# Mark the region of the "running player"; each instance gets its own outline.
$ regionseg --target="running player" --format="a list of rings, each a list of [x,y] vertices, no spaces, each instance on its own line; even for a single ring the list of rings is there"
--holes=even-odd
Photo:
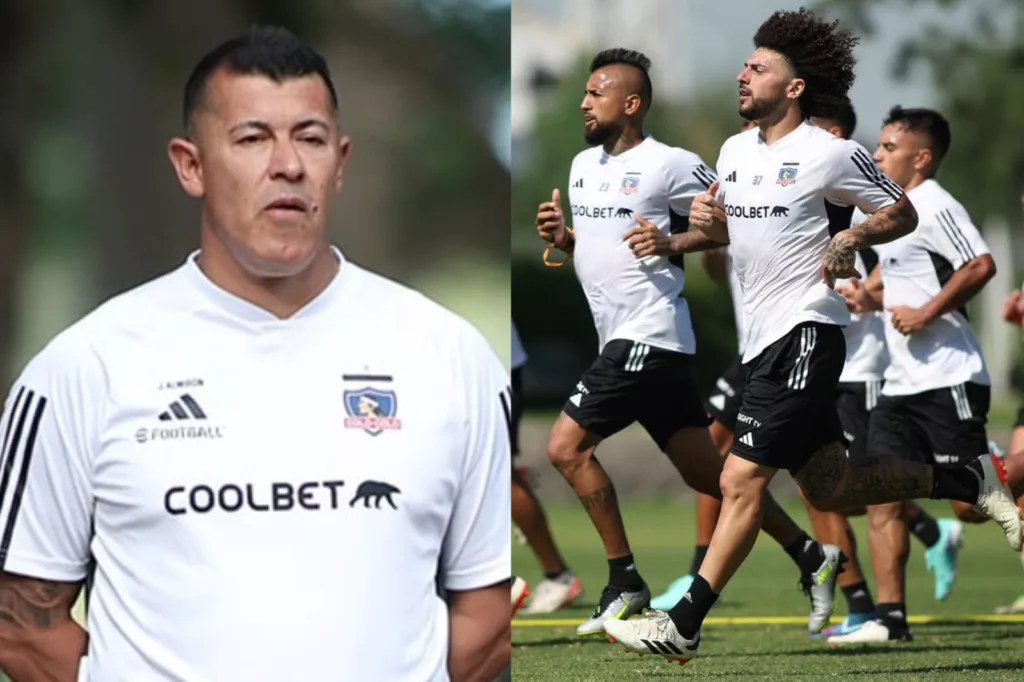
[[[512,519],[523,533],[543,572],[545,578],[535,586],[528,606],[524,609],[524,613],[550,613],[572,603],[582,595],[582,587],[580,581],[568,567],[554,541],[542,506],[521,470],[513,462],[512,473]],[[513,460],[519,453],[519,425],[522,415],[522,369],[528,359],[516,326],[513,321],[511,341],[512,419],[511,427]],[[520,603],[527,596],[521,592],[529,590],[523,580],[523,590],[517,593]]]
[[[683,289],[682,253],[715,246],[714,242],[695,230],[687,232],[687,214],[693,198],[714,182],[714,174],[694,153],[662,144],[643,132],[643,121],[652,100],[648,59],[639,53],[616,48],[595,56],[582,105],[587,143],[595,146],[575,157],[570,174],[570,202],[576,230],[566,227],[558,191],[538,208],[537,230],[552,246],[574,256],[576,274],[588,299],[599,337],[599,357],[581,379],[551,431],[549,458],[577,493],[604,542],[609,565],[609,582],[592,617],[577,628],[578,635],[600,634],[604,621],[627,618],[646,607],[651,597],[628,544],[612,483],[593,454],[600,442],[638,420],[692,488],[720,496],[719,478],[724,464],[707,434],[708,418],[691,379],[689,365],[695,341]],[[787,550],[800,569],[801,583],[812,600],[809,629],[819,631],[831,613],[835,579],[841,560],[839,549],[814,542],[767,496],[765,500],[764,529]]]
[[[684,599],[672,610],[629,621],[606,620],[604,630],[630,650],[667,656],[684,662],[697,654],[703,619],[753,546],[767,486],[779,469],[788,469],[816,508],[840,510],[854,506],[928,497],[963,500],[999,521],[1011,547],[1020,551],[1022,527],[1000,460],[987,455],[952,469],[884,457],[850,462],[834,401],[846,354],[842,327],[850,323],[843,297],[830,289],[836,279],[859,276],[853,266],[856,252],[912,233],[918,221],[913,205],[895,184],[883,175],[860,144],[836,138],[805,120],[846,97],[854,78],[853,35],[805,10],[776,12],[756,31],[755,50],[739,75],[740,115],[759,122],[758,128],[734,136],[724,143],[718,162],[718,182],[694,200],[689,221],[717,241],[730,244],[742,290],[748,335],[745,356],[749,370],[732,451],[722,474],[723,509],[708,554]],[[855,229],[848,226],[855,206],[871,216]]]

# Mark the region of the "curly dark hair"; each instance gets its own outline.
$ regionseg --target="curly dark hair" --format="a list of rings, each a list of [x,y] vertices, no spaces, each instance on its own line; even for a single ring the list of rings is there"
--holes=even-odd
[[[651,62],[647,56],[640,52],[623,48],[611,48],[599,52],[592,60],[590,66],[590,73],[610,64],[623,64],[635,67],[641,71],[642,77],[642,82],[639,94],[644,106],[644,111],[649,110],[653,96],[653,88],[649,73]]]
[[[764,48],[783,55],[797,77],[805,80],[805,91],[798,100],[803,116],[824,116],[840,107],[855,79],[854,67],[856,63],[853,50],[860,40],[847,29],[839,28],[839,21],[826,22],[807,9],[801,8],[797,11],[776,11],[760,26],[754,37],[755,48]]]

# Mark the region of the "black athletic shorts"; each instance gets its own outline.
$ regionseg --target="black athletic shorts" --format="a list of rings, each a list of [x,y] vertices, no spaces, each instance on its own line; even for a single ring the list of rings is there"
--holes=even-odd
[[[895,396],[882,395],[870,418],[868,452],[871,456],[900,458],[911,461],[930,464],[958,465],[989,452],[985,425],[990,404],[991,390],[989,386],[971,383],[965,383],[911,395]]]
[[[839,380],[845,362],[846,346],[842,328],[835,325],[808,322],[797,326],[749,362],[747,381],[737,419],[732,452],[746,460],[796,473],[805,465],[811,456],[825,445],[834,442],[846,443],[836,407],[836,398]]]
[[[701,398],[692,381],[690,367],[692,355],[656,348],[649,345],[628,340],[612,340],[606,344],[599,357],[583,375],[563,409],[565,413],[585,429],[604,438],[609,437],[638,421],[663,451],[671,437],[681,429],[689,427],[707,427],[711,421],[704,409]]]
[[[742,356],[737,356],[717,380],[715,390],[708,398],[705,403],[705,409],[712,418],[720,423],[731,431],[735,431],[736,417],[739,411],[743,392],[747,377],[747,368],[742,362]]]
[[[519,454],[518,440],[520,422],[523,410],[522,399],[522,367],[511,370],[511,406],[510,425],[511,447],[512,455],[515,456]]]
[[[862,382],[843,382],[839,384],[836,402],[839,418],[848,446],[848,454],[850,458],[864,457],[867,453],[867,448],[870,414],[881,396],[882,380]]]

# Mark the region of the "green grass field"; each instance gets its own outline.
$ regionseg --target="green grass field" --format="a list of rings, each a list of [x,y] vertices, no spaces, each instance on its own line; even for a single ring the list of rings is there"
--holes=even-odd
[[[684,667],[662,661],[659,657],[628,654],[605,639],[585,640],[575,636],[575,625],[591,612],[607,579],[607,567],[600,541],[581,507],[574,505],[547,509],[556,538],[572,569],[581,577],[586,591],[580,607],[541,617],[519,615],[513,622],[513,681],[584,682],[695,678],[770,680],[1024,680],[1024,616],[974,622],[1024,592],[1024,569],[999,531],[989,525],[968,527],[956,586],[946,602],[934,602],[932,576],[926,572],[921,544],[912,539],[907,598],[915,641],[911,643],[852,648],[830,649],[823,641],[810,639],[806,632],[807,600],[797,588],[798,577],[792,561],[768,538],[762,538],[710,614],[711,621],[705,627],[699,656]],[[638,567],[655,593],[689,567],[694,536],[693,504],[646,502],[625,505],[623,512]],[[534,585],[541,577],[529,548],[513,545],[513,570]],[[864,518],[853,520],[865,562],[869,563]],[[926,505],[938,516],[949,515],[949,508],[939,502]],[[837,590],[836,621],[845,613],[845,600]],[[791,510],[802,524],[807,516],[797,507]]]

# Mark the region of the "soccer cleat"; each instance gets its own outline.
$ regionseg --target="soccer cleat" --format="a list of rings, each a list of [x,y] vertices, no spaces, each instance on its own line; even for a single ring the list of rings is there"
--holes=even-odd
[[[838,546],[826,544],[821,545],[824,556],[823,562],[813,574],[802,576],[800,585],[802,590],[811,599],[811,609],[808,621],[808,628],[811,635],[816,634],[827,624],[834,608],[834,595],[838,577],[842,570],[842,565],[847,559]]]
[[[649,605],[651,596],[648,586],[644,584],[641,590],[632,592],[624,591],[612,586],[605,587],[602,593],[600,601],[592,616],[577,628],[577,636],[598,635],[602,633],[602,625],[606,622],[612,620],[624,620],[635,614],[639,613]]]
[[[827,644],[834,645],[891,642],[896,641],[908,642],[913,640],[908,628],[891,629],[879,620],[874,620],[867,622],[851,633],[831,636],[827,639]]]
[[[1007,453],[999,447],[999,445],[993,441],[989,441],[988,446],[989,452],[998,458],[1003,459]]]
[[[569,605],[584,593],[579,579],[572,572],[567,571],[553,579],[546,579],[536,585],[530,604],[522,612],[530,614],[540,614],[551,613]]]
[[[1022,542],[1022,523],[1015,499],[1008,485],[1006,471],[1001,460],[990,454],[979,458],[982,473],[979,497],[974,509],[980,513],[997,522],[1002,528],[1011,547],[1020,553]]]
[[[682,598],[686,593],[694,580],[694,576],[690,575],[686,575],[673,581],[664,593],[652,599],[650,605],[652,609],[666,611],[674,607]]]
[[[526,581],[519,577],[513,577],[511,589],[511,617],[514,617],[526,599],[529,595],[529,589]]]
[[[609,620],[604,623],[604,631],[613,643],[619,643],[626,647],[626,651],[661,656],[672,662],[684,664],[696,657],[700,641],[699,630],[692,640],[687,639],[681,635],[667,613],[663,611],[651,609],[643,618],[628,620]]]
[[[1024,613],[1024,593],[1015,600],[1015,601],[1008,605],[997,607],[994,612],[1001,615],[1018,614]]]
[[[926,549],[925,554],[926,568],[934,574],[935,590],[935,600],[942,601],[947,598],[955,581],[957,573],[957,559],[958,553],[963,543],[963,525],[960,521],[951,519],[939,519],[937,523],[939,530],[939,539],[933,546]]]
[[[838,635],[845,635],[856,631],[866,623],[877,619],[877,613],[874,611],[866,613],[853,613],[849,614],[838,624],[825,627],[819,633],[810,635],[813,638],[825,638]]]

